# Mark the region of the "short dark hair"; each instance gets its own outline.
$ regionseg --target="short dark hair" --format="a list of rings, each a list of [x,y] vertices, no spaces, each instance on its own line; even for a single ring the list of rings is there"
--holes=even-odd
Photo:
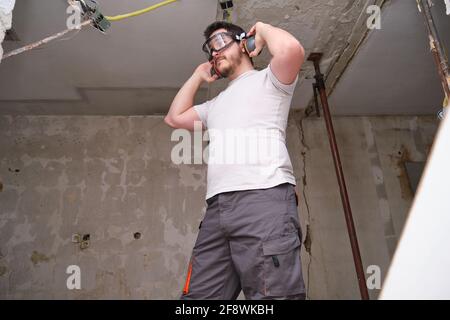
[[[224,29],[236,35],[241,35],[242,33],[246,33],[244,29],[237,25],[224,21],[217,21],[212,23],[205,29],[204,34],[205,39],[208,40],[213,33],[217,30],[220,29]],[[254,67],[254,62],[252,58],[249,57],[250,61]]]
[[[244,29],[239,26],[236,25],[225,21],[217,21],[212,23],[208,26],[204,32],[205,40],[209,39],[212,34],[217,30],[222,28],[227,30],[227,31],[232,33],[238,35],[245,33]]]

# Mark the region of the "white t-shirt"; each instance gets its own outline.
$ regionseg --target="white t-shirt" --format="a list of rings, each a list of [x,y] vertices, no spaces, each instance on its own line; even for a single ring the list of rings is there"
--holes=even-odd
[[[206,200],[222,192],[271,188],[283,183],[296,184],[292,166],[286,146],[286,130],[289,111],[292,97],[298,78],[291,85],[286,85],[280,82],[272,72],[270,66],[260,71],[255,70],[247,71],[229,83],[227,88],[213,99],[194,107],[209,134],[207,186]]]

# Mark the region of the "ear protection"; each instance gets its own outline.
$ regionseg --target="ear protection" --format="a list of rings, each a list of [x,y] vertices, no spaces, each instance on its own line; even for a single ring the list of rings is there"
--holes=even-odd
[[[248,55],[256,49],[255,38],[255,36],[252,36],[248,38],[244,41],[244,47]]]

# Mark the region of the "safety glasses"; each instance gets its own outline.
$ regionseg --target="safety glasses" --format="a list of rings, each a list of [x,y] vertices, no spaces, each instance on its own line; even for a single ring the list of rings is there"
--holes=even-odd
[[[210,62],[213,58],[213,53],[215,52],[219,52],[224,50],[233,44],[234,41],[238,40],[236,36],[233,33],[229,32],[223,32],[214,35],[207,40],[203,45],[202,49],[205,53]]]

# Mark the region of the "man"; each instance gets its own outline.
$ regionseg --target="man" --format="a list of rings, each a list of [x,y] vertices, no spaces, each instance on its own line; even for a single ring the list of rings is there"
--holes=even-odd
[[[295,187],[296,182],[286,146],[285,135],[289,109],[299,72],[304,59],[304,50],[300,43],[288,32],[261,22],[256,23],[246,35],[243,29],[227,22],[219,21],[208,26],[204,35],[207,40],[204,47],[210,61],[200,65],[176,96],[164,121],[172,127],[193,130],[197,121],[201,127],[216,134],[210,136],[206,202],[208,206],[193,251],[183,292],[181,299],[216,299],[227,300],[236,299],[242,289],[246,299],[306,299],[300,261],[301,231],[297,210]],[[215,98],[199,105],[193,106],[194,96],[203,82],[212,83],[220,77],[229,78],[228,87]],[[269,67],[259,72],[253,68],[252,58],[257,56],[266,45],[272,56]],[[247,153],[257,161],[220,161],[220,155],[241,157],[243,153]],[[224,137],[237,138],[238,142],[250,142],[245,147],[240,149],[219,138],[220,134]],[[246,39],[252,35],[255,41],[255,50],[247,52]],[[245,132],[257,133],[256,137]],[[211,162],[211,153],[215,159]]]

